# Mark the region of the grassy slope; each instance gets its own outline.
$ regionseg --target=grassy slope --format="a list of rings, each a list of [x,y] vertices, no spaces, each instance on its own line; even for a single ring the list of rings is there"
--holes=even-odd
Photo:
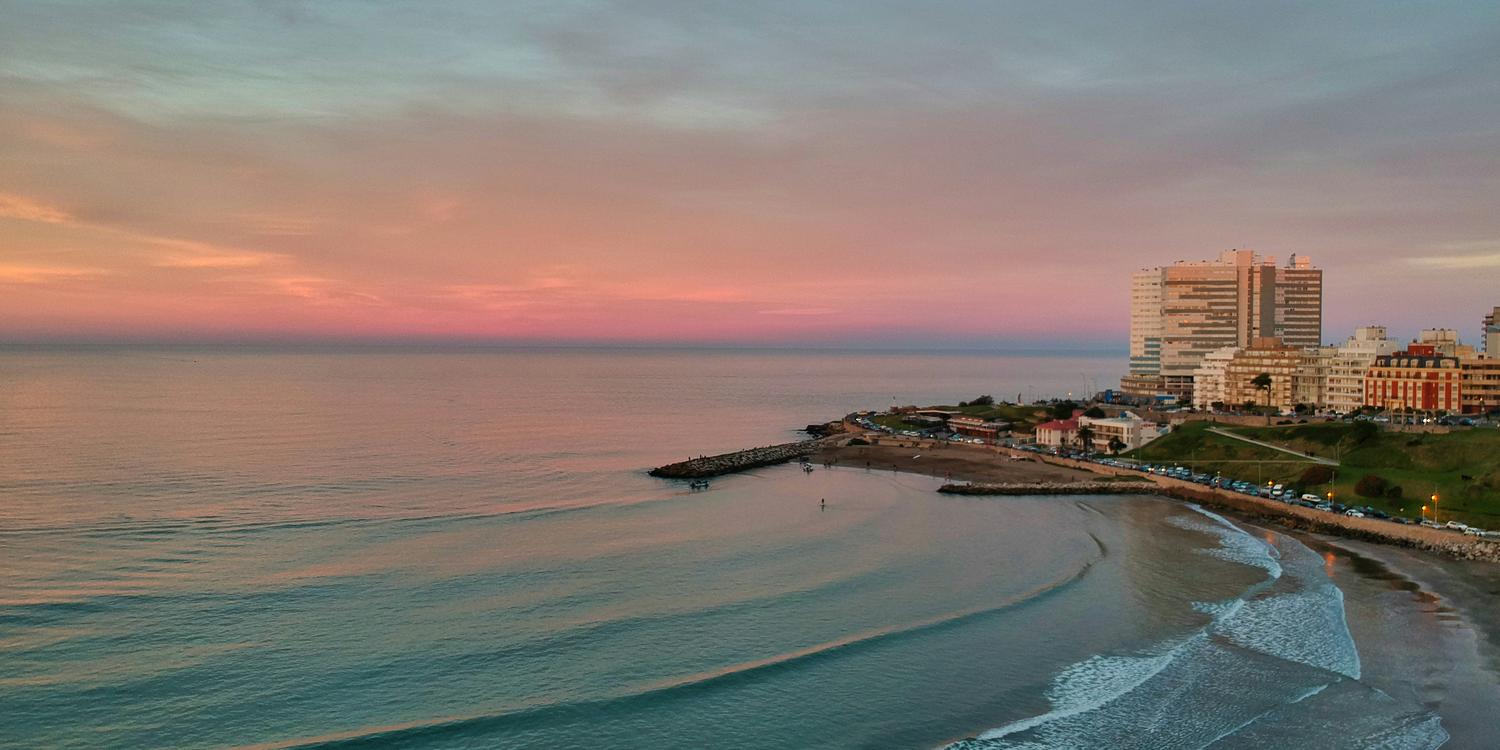
[[[1500,527],[1500,430],[1460,430],[1445,434],[1417,434],[1382,432],[1358,446],[1353,442],[1352,425],[1340,423],[1313,423],[1278,427],[1234,427],[1235,433],[1341,461],[1333,487],[1338,499],[1360,505],[1367,504],[1414,518],[1433,491],[1439,494],[1443,520],[1455,518],[1488,528]],[[1290,456],[1207,433],[1205,423],[1188,423],[1176,432],[1136,452],[1141,460],[1186,462],[1196,450],[1199,457],[1230,457],[1253,461]],[[1376,474],[1403,488],[1403,499],[1371,499],[1358,497],[1353,490],[1355,482],[1365,474]],[[1261,464],[1263,476],[1279,481],[1294,480],[1308,464]],[[1227,475],[1255,481],[1256,463],[1215,466]],[[1323,485],[1312,489],[1321,494],[1329,488]]]
[[[1127,457],[1153,463],[1166,462],[1186,466],[1200,472],[1211,473],[1252,481],[1285,483],[1296,480],[1311,463],[1284,453],[1208,432],[1207,428],[1214,425],[1204,422],[1188,422],[1167,435],[1135,451],[1127,453]]]
[[[951,410],[957,411],[965,415],[986,419],[1011,423],[1014,432],[1033,432],[1035,425],[1052,419],[1047,408],[1029,405],[997,404],[990,406],[973,406],[959,407],[951,405],[934,406],[928,408]]]

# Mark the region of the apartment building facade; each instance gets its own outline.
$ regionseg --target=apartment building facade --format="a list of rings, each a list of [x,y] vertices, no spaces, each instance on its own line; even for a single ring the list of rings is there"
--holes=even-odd
[[[1461,411],[1463,402],[1463,374],[1458,357],[1440,353],[1434,345],[1413,343],[1402,351],[1377,357],[1365,377],[1365,405],[1384,410]]]
[[[1462,371],[1461,412],[1467,414],[1487,414],[1500,411],[1500,356],[1486,355],[1461,360],[1460,367]]]
[[[1235,354],[1225,369],[1225,403],[1238,406],[1248,403],[1271,407],[1281,411],[1290,410],[1293,406],[1293,381],[1302,360],[1302,348],[1291,346],[1274,337],[1260,337]],[[1263,390],[1255,386],[1253,381],[1262,373],[1269,375],[1271,382],[1269,390]]]
[[[1186,403],[1192,399],[1194,372],[1210,352],[1228,347],[1246,347],[1259,338],[1277,338],[1290,347],[1319,347],[1322,335],[1322,271],[1312,266],[1308,258],[1295,256],[1284,266],[1276,266],[1276,260],[1247,250],[1231,250],[1210,261],[1178,262],[1172,265],[1138,272],[1132,275],[1131,341],[1130,373],[1121,383],[1126,394],[1141,396],[1171,395]]]
[[[1229,404],[1225,384],[1226,370],[1236,354],[1240,351],[1240,347],[1231,346],[1218,349],[1208,353],[1194,372],[1192,406],[1197,409],[1213,409],[1215,404]]]
[[[1371,325],[1357,328],[1352,335],[1336,348],[1336,352],[1327,367],[1327,381],[1324,389],[1325,399],[1319,406],[1338,413],[1347,413],[1356,411],[1365,405],[1365,380],[1366,374],[1378,356],[1392,354],[1402,349],[1401,343],[1388,338],[1386,326]]]

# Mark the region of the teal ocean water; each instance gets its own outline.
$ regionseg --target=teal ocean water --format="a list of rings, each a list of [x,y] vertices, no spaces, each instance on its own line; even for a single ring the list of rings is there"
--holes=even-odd
[[[1244,530],[1212,514],[1156,498],[961,498],[937,496],[932,478],[844,468],[803,472],[783,466],[716,480],[704,493],[643,474],[652,464],[793,438],[796,426],[859,408],[992,395],[1057,395],[1111,379],[1118,357],[551,350],[373,351],[110,350],[0,352],[0,746],[36,748],[337,748],[1436,747],[1446,739],[1438,716],[1365,687],[1341,599],[1318,556],[1290,537]]]

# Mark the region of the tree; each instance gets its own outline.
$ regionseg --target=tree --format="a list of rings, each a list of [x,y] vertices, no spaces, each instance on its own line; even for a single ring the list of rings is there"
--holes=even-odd
[[[1222,401],[1215,401],[1210,404],[1211,409],[1216,412],[1221,412],[1227,410],[1227,404]]]
[[[1330,467],[1322,465],[1314,465],[1303,471],[1299,478],[1299,484],[1305,487],[1330,483],[1334,477],[1333,471]]]
[[[1265,405],[1267,408],[1267,425],[1271,421],[1269,397],[1273,381],[1272,377],[1269,373],[1263,372],[1254,377],[1251,381],[1251,385],[1265,393]]]
[[[1112,436],[1109,441],[1108,447],[1112,454],[1117,455],[1129,446],[1117,436]]]
[[[995,402],[993,397],[989,395],[981,395],[968,403],[972,406],[992,406]]]
[[[1368,421],[1356,421],[1350,428],[1349,435],[1352,445],[1356,447],[1364,444],[1375,438],[1380,433],[1380,428],[1374,422]]]
[[[1093,406],[1084,412],[1084,416],[1092,418],[1105,418],[1106,414],[1099,406]]]
[[[1052,413],[1055,419],[1064,420],[1072,418],[1074,412],[1078,406],[1072,401],[1059,401],[1052,408]]]
[[[1089,425],[1081,425],[1077,431],[1076,436],[1082,450],[1092,450],[1093,442],[1095,435],[1094,431]]]
[[[1361,478],[1356,484],[1354,489],[1357,494],[1363,497],[1370,498],[1381,498],[1386,492],[1388,483],[1384,478],[1373,474],[1368,474]]]

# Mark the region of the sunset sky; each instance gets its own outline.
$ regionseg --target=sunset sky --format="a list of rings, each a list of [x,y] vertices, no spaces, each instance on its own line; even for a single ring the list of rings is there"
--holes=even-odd
[[[1326,270],[1325,339],[1342,339],[1354,325],[1382,321],[1403,337],[1427,326],[1457,327],[1470,342],[1500,292],[1500,5],[1492,3],[1209,4],[1043,3],[725,3],[21,2],[0,3],[0,340],[453,340],[968,346],[1125,346],[1129,270],[1239,247],[1279,256],[1306,254]]]

